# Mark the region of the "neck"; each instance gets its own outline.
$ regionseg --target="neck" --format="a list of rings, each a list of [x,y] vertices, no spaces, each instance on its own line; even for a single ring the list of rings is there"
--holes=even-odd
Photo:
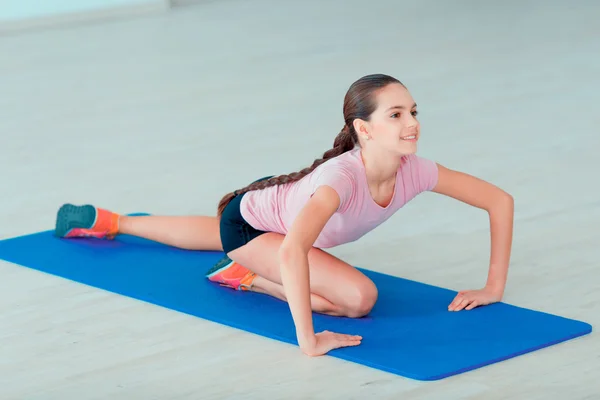
[[[376,152],[375,150],[371,149],[361,148],[360,153],[366,172],[367,179],[371,185],[381,185],[395,181],[397,172],[401,165],[401,156],[393,156],[387,153]]]

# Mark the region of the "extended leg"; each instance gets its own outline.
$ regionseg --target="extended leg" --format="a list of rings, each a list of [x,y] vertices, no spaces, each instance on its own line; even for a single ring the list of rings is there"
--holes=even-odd
[[[70,204],[65,204],[59,209],[57,216],[55,234],[60,237],[70,238],[77,237],[91,237],[111,239],[118,234],[127,234],[151,240],[175,247],[192,250],[222,250],[219,228],[219,221],[217,217],[207,216],[123,216],[107,210],[89,205],[78,206]]]
[[[219,222],[218,217],[206,216],[121,216],[120,221],[119,233],[141,237],[175,247],[192,250],[210,250],[221,251],[222,247],[219,232]]]

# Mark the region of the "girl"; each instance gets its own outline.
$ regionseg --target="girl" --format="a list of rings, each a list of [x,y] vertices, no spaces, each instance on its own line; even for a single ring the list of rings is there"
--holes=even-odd
[[[407,88],[394,77],[377,74],[363,77],[351,85],[345,97],[343,109],[345,124],[329,150],[309,167],[291,174],[260,179],[223,197],[218,206],[217,216],[147,216],[129,217],[89,205],[77,206],[66,204],[58,211],[55,235],[65,238],[87,236],[110,239],[119,233],[133,235],[189,250],[222,250],[227,256],[206,274],[209,280],[239,290],[249,290],[274,296],[288,302],[295,325],[299,348],[309,356],[322,355],[335,348],[359,345],[362,337],[328,332],[314,333],[311,312],[356,318],[369,314],[377,299],[377,289],[371,280],[347,263],[322,250],[358,239],[388,219],[400,208],[420,193],[430,191],[446,195],[488,212],[491,232],[491,255],[487,283],[481,290],[460,291],[448,307],[449,311],[467,310],[501,300],[506,282],[512,241],[513,217],[513,199],[509,194],[493,185],[470,175],[448,169],[434,162],[415,155],[420,134],[416,105]]]

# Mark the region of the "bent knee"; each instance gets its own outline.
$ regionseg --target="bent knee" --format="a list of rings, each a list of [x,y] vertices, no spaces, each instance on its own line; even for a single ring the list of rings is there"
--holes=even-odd
[[[378,297],[378,292],[376,286],[369,280],[368,282],[355,289],[352,294],[348,296],[347,300],[346,309],[347,316],[351,318],[360,318],[367,315],[373,309]]]

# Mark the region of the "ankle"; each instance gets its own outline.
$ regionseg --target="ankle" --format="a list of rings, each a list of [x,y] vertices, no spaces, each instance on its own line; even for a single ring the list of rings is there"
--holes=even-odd
[[[254,292],[263,293],[267,293],[264,283],[267,279],[260,277],[262,276],[255,275],[249,287],[249,290]]]
[[[285,293],[282,286],[276,283],[272,282],[267,279],[260,276],[256,275],[252,283],[250,290],[257,293],[266,294],[280,299],[281,300],[286,301]]]
[[[133,233],[133,229],[134,221],[133,221],[131,216],[119,215],[116,222],[116,228],[118,233],[121,234],[131,234]]]
[[[119,234],[123,233],[123,221],[124,221],[129,217],[119,215],[116,219],[116,232]]]

